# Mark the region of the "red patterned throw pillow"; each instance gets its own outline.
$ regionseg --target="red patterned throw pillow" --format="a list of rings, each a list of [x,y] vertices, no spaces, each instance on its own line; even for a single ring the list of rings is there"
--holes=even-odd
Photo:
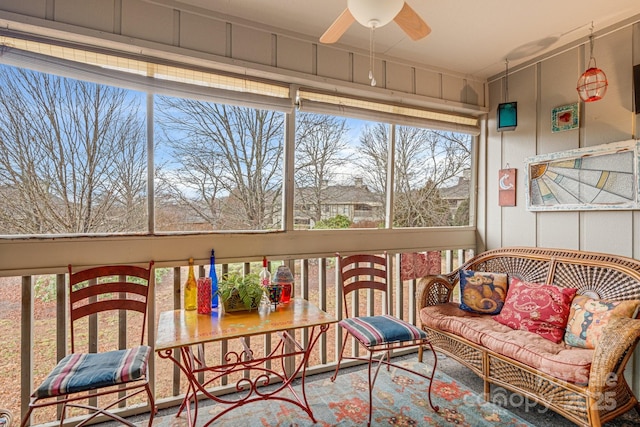
[[[576,293],[577,289],[573,288],[562,288],[552,285],[525,282],[512,277],[508,290],[504,305],[500,313],[494,317],[495,320],[514,329],[526,330],[537,334],[556,343],[560,343],[563,339],[566,325],[569,317],[571,302]]]

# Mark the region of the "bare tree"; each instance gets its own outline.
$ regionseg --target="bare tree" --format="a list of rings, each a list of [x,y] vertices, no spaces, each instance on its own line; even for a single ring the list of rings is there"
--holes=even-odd
[[[456,177],[461,176],[464,170],[470,168],[470,136],[413,127],[396,126],[395,172],[394,225],[404,227],[442,226],[451,224],[452,219],[448,204],[441,196],[441,191],[448,186],[453,184]],[[367,174],[367,181],[370,186],[383,191],[386,180],[386,164],[388,149],[388,126],[383,123],[365,129],[360,139],[362,157],[361,166]]]
[[[0,232],[10,234],[44,234],[143,231],[146,224],[146,156],[143,119],[139,116],[140,100],[126,90],[5,66],[0,73],[0,192],[3,196],[3,203],[0,209]]]
[[[209,223],[211,228],[224,229],[267,229],[277,226],[279,219],[275,213],[280,211],[280,198],[282,182],[284,115],[278,112],[225,105],[189,99],[161,96],[156,103],[157,122],[171,159],[163,163],[157,176],[162,194],[190,211],[194,216]]]
[[[326,115],[309,113],[300,113],[297,118],[296,128],[295,161],[296,205],[301,213],[317,221],[321,220],[322,206],[327,200],[326,188],[328,183],[334,180],[339,167],[349,160],[349,156],[344,154],[347,147],[344,137],[349,130],[344,119]]]
[[[361,156],[358,160],[358,164],[362,172],[364,180],[371,189],[383,198],[386,191],[387,162],[389,134],[388,133],[389,125],[379,123],[373,126],[365,126],[360,136],[360,141],[359,152]]]

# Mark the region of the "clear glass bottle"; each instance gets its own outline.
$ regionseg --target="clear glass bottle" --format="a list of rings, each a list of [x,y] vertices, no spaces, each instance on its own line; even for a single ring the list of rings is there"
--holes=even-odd
[[[263,267],[260,273],[260,282],[262,286],[266,287],[270,286],[271,282],[271,274],[268,268],[267,258],[263,256]]]
[[[211,251],[209,276],[211,279],[211,305],[212,309],[216,309],[218,306],[218,280],[215,265],[215,251],[212,249]]]
[[[189,258],[189,268],[187,280],[185,284],[184,293],[183,309],[187,310],[195,310],[197,307],[197,283],[195,278],[194,267],[194,263],[193,258]]]

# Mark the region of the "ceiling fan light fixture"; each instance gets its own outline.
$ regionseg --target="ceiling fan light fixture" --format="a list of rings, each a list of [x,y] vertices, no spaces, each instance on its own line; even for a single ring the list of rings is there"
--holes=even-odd
[[[356,20],[362,25],[369,28],[378,28],[387,24],[393,20],[403,8],[404,4],[404,0],[347,0],[348,9]]]

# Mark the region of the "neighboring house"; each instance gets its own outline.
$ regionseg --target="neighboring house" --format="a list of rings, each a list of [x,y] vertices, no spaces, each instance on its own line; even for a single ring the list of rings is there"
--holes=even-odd
[[[372,192],[363,182],[362,178],[355,178],[354,185],[345,185],[323,186],[320,192],[313,188],[296,188],[294,211],[294,220],[296,228],[314,228],[317,216],[314,201],[318,200],[318,193],[321,198],[321,211],[319,217],[321,221],[341,215],[348,218],[355,224],[366,222],[378,222],[384,220],[384,212],[383,195]]]
[[[458,181],[455,185],[448,187],[444,187],[440,189],[440,197],[448,203],[451,213],[452,218],[454,217],[458,209],[463,202],[469,200],[470,194],[470,170],[466,169],[461,177],[458,177]]]
[[[373,192],[364,184],[362,178],[355,178],[353,185],[325,185],[319,190],[313,187],[303,187],[295,189],[294,202],[294,226],[298,229],[309,229],[314,227],[318,219],[325,220],[341,215],[350,219],[355,226],[359,224],[369,227],[384,221],[384,194]],[[213,227],[195,212],[182,206],[174,205],[162,205],[162,211],[159,218],[163,224],[162,230],[209,230]],[[452,220],[460,204],[469,199],[470,190],[469,171],[467,170],[454,186],[440,188],[440,197],[449,204],[450,211]],[[271,217],[272,222],[276,228],[281,214],[280,210],[275,208]],[[238,229],[237,224],[219,224],[220,229]],[[176,224],[190,224],[185,228],[180,228]],[[321,206],[321,213],[317,214],[317,205]],[[223,205],[226,198],[222,198],[218,200]],[[227,215],[230,219],[233,215]]]

